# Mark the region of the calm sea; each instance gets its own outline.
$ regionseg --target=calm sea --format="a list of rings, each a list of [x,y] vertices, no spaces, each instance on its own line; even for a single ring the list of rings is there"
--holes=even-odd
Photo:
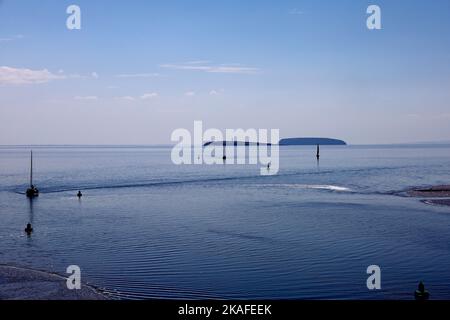
[[[450,207],[428,206],[415,199],[394,194],[410,187],[450,183],[450,146],[415,146],[370,146],[322,147],[320,164],[315,160],[315,147],[285,147],[280,150],[280,170],[277,176],[261,176],[256,165],[175,166],[171,163],[169,147],[34,147],[35,183],[41,190],[40,197],[31,202],[24,196],[29,174],[29,147],[0,147],[0,263],[36,268],[64,274],[68,265],[80,265],[83,280],[113,293],[115,297],[134,299],[160,298],[291,299],[411,299],[419,281],[423,280],[434,299],[450,299]],[[381,266],[381,291],[368,291],[366,268],[371,265]],[[23,229],[30,220],[35,230],[31,238],[24,235]],[[75,195],[79,189],[85,194],[80,201]]]

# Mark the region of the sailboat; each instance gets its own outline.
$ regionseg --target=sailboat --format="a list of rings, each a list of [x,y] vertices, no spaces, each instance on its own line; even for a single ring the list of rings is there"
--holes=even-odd
[[[30,186],[26,191],[26,196],[29,198],[33,198],[39,196],[39,191],[33,184],[33,153],[31,150],[31,160],[30,165],[31,163],[30,176]]]

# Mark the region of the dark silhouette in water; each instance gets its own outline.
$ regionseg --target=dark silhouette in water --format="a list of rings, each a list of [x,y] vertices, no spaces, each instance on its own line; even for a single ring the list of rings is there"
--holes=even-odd
[[[318,161],[320,158],[320,147],[321,146],[317,145],[317,148],[316,157]]]
[[[34,223],[34,202],[33,198],[29,198],[28,200],[29,204],[29,223],[32,224]]]
[[[39,195],[39,190],[35,187],[33,186],[35,185],[31,185],[30,188],[27,189],[26,194],[27,197],[30,198],[38,197]]]
[[[225,161],[227,157],[226,156],[226,146],[227,142],[225,141],[223,141],[223,161]]]
[[[82,191],[78,191],[77,196],[79,198],[81,198],[83,196],[81,192]]]
[[[31,199],[32,198],[39,196],[39,191],[33,184],[33,153],[31,150],[31,160],[30,165],[31,163],[30,178],[30,186],[26,191],[26,196]]]
[[[429,293],[426,289],[425,291],[425,287],[422,281],[421,280],[418,286],[418,290],[415,291],[415,299],[418,300],[428,300],[430,295],[429,294]]]
[[[28,223],[24,231],[29,235],[33,232],[33,229],[31,223]]]

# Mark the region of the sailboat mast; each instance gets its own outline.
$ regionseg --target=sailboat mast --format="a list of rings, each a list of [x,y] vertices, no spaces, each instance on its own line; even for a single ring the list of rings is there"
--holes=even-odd
[[[30,175],[30,186],[34,185],[33,184],[33,153],[31,150],[31,164],[30,168],[31,166]]]

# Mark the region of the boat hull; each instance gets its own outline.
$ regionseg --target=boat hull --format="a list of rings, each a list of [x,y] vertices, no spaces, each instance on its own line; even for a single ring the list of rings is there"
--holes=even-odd
[[[39,191],[36,189],[30,189],[32,188],[28,189],[27,188],[26,195],[29,198],[34,198],[39,196]]]

